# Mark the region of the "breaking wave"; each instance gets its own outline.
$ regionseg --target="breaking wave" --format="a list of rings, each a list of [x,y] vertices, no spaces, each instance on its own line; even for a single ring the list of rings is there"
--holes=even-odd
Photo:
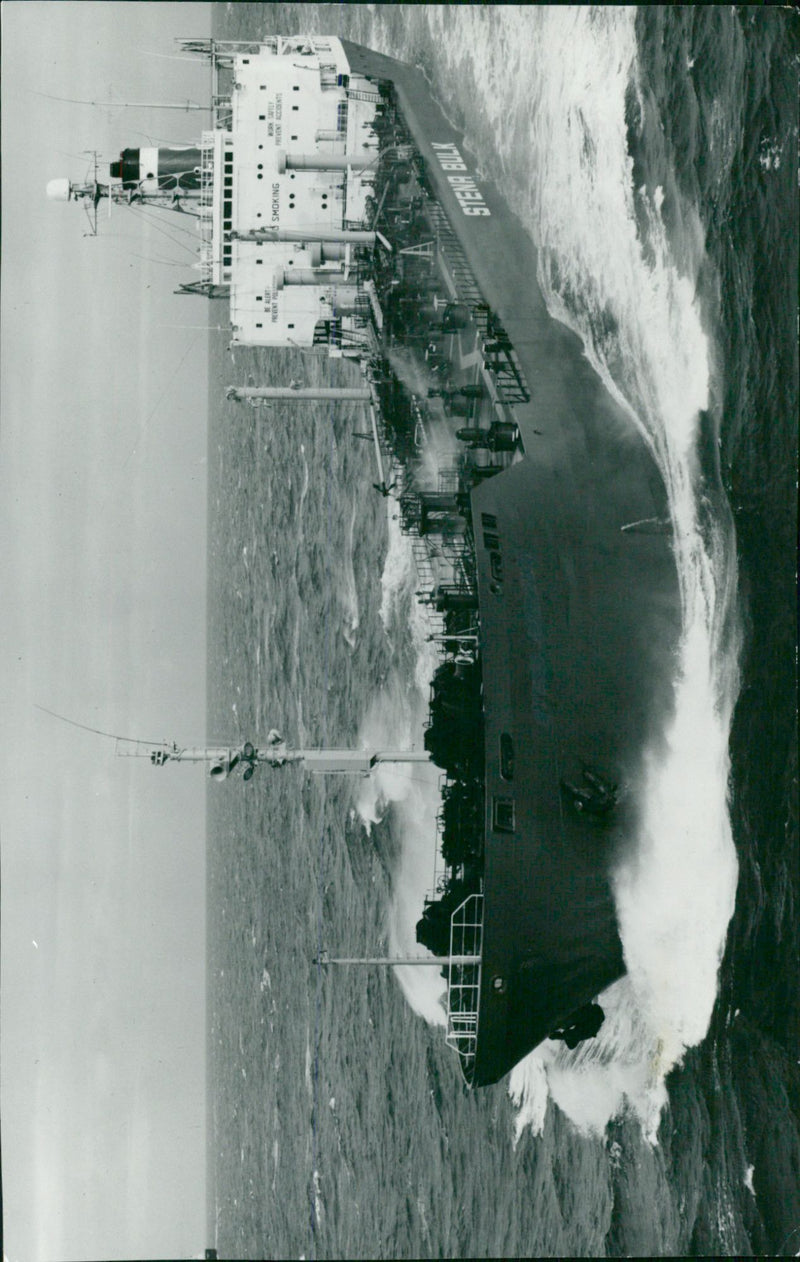
[[[346,537],[344,552],[344,565],[341,580],[342,585],[340,595],[344,618],[343,635],[350,647],[355,648],[356,634],[360,624],[360,613],[354,569],[353,549],[354,529],[360,505],[354,500]]]
[[[718,972],[734,905],[738,868],[728,813],[728,733],[739,685],[735,542],[731,516],[714,467],[700,447],[717,443],[713,417],[715,374],[713,337],[704,324],[696,282],[705,261],[702,223],[695,207],[674,198],[667,232],[663,189],[634,188],[626,112],[632,95],[643,117],[633,10],[510,6],[492,10],[467,6],[454,41],[444,13],[433,7],[425,11],[437,50],[436,81],[464,115],[467,138],[482,167],[493,172],[539,247],[539,278],[549,311],[580,335],[591,364],[650,445],[667,486],[682,607],[682,627],[675,669],[674,704],[657,744],[644,753],[640,790],[643,811],[639,843],[614,872],[614,891],[628,974],[601,998],[608,1016],[597,1040],[572,1052],[547,1042],[513,1071],[509,1090],[518,1107],[518,1127],[542,1128],[548,1098],[553,1098],[581,1130],[598,1132],[626,1105],[634,1110],[651,1141],[656,1135],[669,1070],[707,1031],[716,995]]]
[[[632,89],[640,104],[634,11],[540,10],[536,85],[524,104],[534,158],[520,167],[506,151],[506,166],[527,174],[515,194],[540,249],[540,280],[550,312],[578,332],[594,369],[646,438],[660,467],[668,492],[682,608],[682,626],[675,673],[674,707],[657,745],[646,751],[640,793],[643,811],[639,843],[614,872],[615,899],[628,974],[601,999],[609,1015],[596,1043],[572,1052],[545,1045],[512,1073],[510,1089],[521,1119],[539,1129],[548,1092],[581,1129],[598,1131],[628,1103],[653,1141],[666,1095],[664,1076],[707,1031],[716,995],[718,971],[734,906],[738,868],[728,813],[728,734],[739,683],[735,548],[732,523],[715,468],[703,468],[701,425],[712,426],[713,347],[703,323],[696,282],[704,257],[702,226],[695,208],[684,204],[668,237],[661,190],[634,189],[625,108]]]
[[[427,640],[428,626],[424,612],[413,596],[419,583],[409,540],[401,533],[392,502],[388,502],[389,545],[382,576],[382,600],[380,614],[389,643],[394,647],[392,669],[365,716],[358,735],[362,746],[411,748],[418,741],[427,712],[429,683],[439,660],[434,646]],[[436,818],[440,804],[439,771],[432,764],[410,768],[384,763],[362,784],[355,806],[367,826],[383,818],[391,803],[393,829],[401,839],[401,853],[392,884],[392,897],[386,918],[390,954],[427,955],[415,940],[415,925],[432,885]],[[445,1023],[441,1000],[445,987],[438,968],[398,967],[394,971],[412,1008],[432,1024]],[[404,663],[406,655],[400,652],[401,642],[406,642],[413,662],[412,681]]]

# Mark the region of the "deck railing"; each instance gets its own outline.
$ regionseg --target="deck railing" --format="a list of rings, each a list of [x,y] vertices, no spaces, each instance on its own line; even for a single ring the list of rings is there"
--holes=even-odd
[[[471,1082],[477,1045],[481,970],[483,907],[483,894],[472,894],[451,914],[450,957],[469,955],[477,957],[475,962],[450,964],[448,968],[447,1023],[446,1042],[458,1053],[463,1075],[467,1083]]]

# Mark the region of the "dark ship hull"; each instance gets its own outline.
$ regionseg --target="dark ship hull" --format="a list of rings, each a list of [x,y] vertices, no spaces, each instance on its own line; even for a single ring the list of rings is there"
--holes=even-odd
[[[634,842],[637,823],[636,790],[645,752],[671,705],[673,652],[679,628],[679,593],[669,532],[624,529],[633,523],[669,519],[664,483],[645,440],[612,400],[584,357],[578,338],[548,315],[536,278],[536,251],[528,235],[492,186],[476,177],[461,135],[445,120],[420,72],[343,40],[352,69],[387,85],[423,160],[427,178],[463,251],[483,301],[494,311],[510,341],[522,386],[512,408],[525,454],[521,460],[475,487],[470,496],[478,591],[485,747],[485,811],[481,967],[473,980],[478,996],[474,1035],[461,1059],[467,1080],[476,1086],[495,1082],[552,1032],[564,1026],[625,970],[611,887],[614,859]],[[586,786],[588,777],[620,785],[619,803],[607,818],[581,808],[571,788]]]

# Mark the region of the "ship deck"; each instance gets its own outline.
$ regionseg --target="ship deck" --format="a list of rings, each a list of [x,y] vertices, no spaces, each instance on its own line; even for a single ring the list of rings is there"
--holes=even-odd
[[[622,974],[624,963],[612,896],[613,869],[618,856],[637,839],[637,794],[645,751],[656,742],[672,704],[674,652],[681,623],[677,576],[668,534],[623,530],[632,522],[669,516],[664,483],[648,447],[632,420],[614,402],[589,364],[578,337],[548,314],[538,283],[535,244],[492,185],[477,181],[489,215],[465,215],[433,145],[454,145],[470,166],[463,136],[443,117],[419,71],[350,44],[345,47],[354,69],[392,82],[400,110],[426,165],[426,174],[468,261],[483,300],[501,318],[531,393],[512,407],[525,455],[472,491],[472,508],[479,595],[485,741],[486,821],[481,975],[476,1051],[469,1075],[474,1086],[497,1081],[550,1032]],[[578,816],[564,797],[563,779],[578,779],[587,766],[620,785],[620,807],[606,828]],[[454,344],[450,350],[462,373],[481,373],[488,390],[480,405],[480,424],[495,412],[491,380],[474,357],[478,345]],[[513,748],[513,771],[501,754],[502,743]]]

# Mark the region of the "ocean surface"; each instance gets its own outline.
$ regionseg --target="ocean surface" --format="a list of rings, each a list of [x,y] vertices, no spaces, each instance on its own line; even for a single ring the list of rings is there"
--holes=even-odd
[[[796,654],[798,147],[796,18],[786,10],[732,7],[632,8],[239,4],[215,6],[215,34],[235,38],[302,31],[343,35],[422,66],[447,114],[463,129],[481,174],[495,182],[539,247],[539,281],[552,314],[579,333],[591,364],[651,444],[669,491],[683,612],[673,709],[650,759],[639,852],[615,873],[615,897],[628,974],[603,1000],[609,1017],[597,1041],[572,1053],[546,1043],[498,1086],[468,1094],[442,1036],[435,980],[391,970],[321,969],[313,961],[320,948],[349,956],[410,947],[425,892],[433,886],[436,770],[383,771],[377,781],[322,781],[292,767],[208,788],[209,1241],[226,1257],[604,1256],[800,1253],[799,886]],[[224,400],[228,384],[349,381],[352,367],[298,351],[229,350],[225,334],[211,335],[208,738],[261,741],[273,725],[292,743],[419,745],[434,654],[413,595],[418,581],[391,503],[373,492],[374,474],[358,406],[254,409]]]

